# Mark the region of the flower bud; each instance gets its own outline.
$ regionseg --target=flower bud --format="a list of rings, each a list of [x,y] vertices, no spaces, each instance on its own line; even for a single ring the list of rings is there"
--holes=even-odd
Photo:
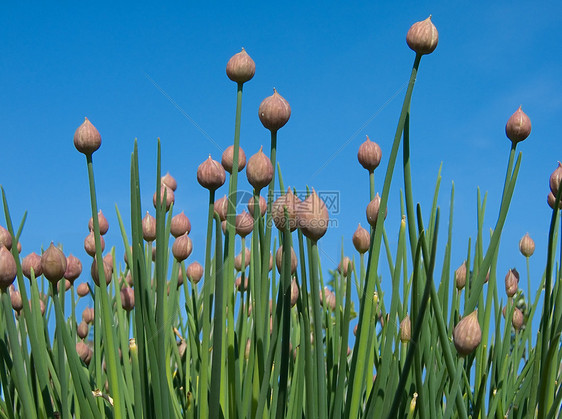
[[[174,177],[171,176],[169,172],[167,172],[166,175],[162,176],[161,179],[161,183],[169,188],[173,191],[175,192],[177,188],[177,183]]]
[[[375,197],[368,205],[366,210],[367,220],[370,225],[374,228],[376,226],[379,210],[381,199],[378,192]],[[388,208],[386,208],[384,218],[386,218],[388,212]]]
[[[98,220],[100,232],[100,235],[104,235],[107,233],[109,226],[108,222],[106,218],[103,214],[101,210],[99,210],[98,213]],[[93,225],[93,219],[91,216],[88,225],[89,230],[92,231],[94,230]]]
[[[273,89],[274,91],[273,95],[268,97],[263,100],[259,107],[258,113],[260,120],[265,128],[273,132],[275,132],[287,123],[291,115],[291,109],[289,104],[281,95],[277,93],[276,89]]]
[[[320,291],[320,302],[323,307],[324,307],[324,295],[322,294],[325,294],[325,300],[326,304],[325,306],[332,311],[335,311],[336,307],[336,298],[334,293],[327,287],[324,287],[324,292]]]
[[[259,204],[260,213],[262,217],[264,216],[267,209],[267,203],[264,197],[260,196],[259,197]],[[254,200],[254,196],[251,196],[248,203],[248,209],[251,216],[254,217],[254,208],[255,204]]]
[[[242,277],[240,274],[235,280],[235,288],[239,291],[241,292],[247,290],[248,288],[248,276],[245,276],[245,279],[243,285],[242,282]]]
[[[453,339],[455,347],[460,356],[464,356],[468,355],[474,351],[477,348],[481,341],[482,335],[480,326],[478,320],[477,309],[467,316],[461,319],[459,323],[455,327],[453,333]]]
[[[109,253],[108,253],[103,257],[104,263],[107,263],[113,270],[113,256],[111,252]]]
[[[248,182],[253,186],[256,191],[259,191],[270,183],[272,179],[274,171],[271,161],[263,152],[263,146],[260,150],[249,159],[246,171]]]
[[[427,19],[414,23],[410,28],[407,34],[406,40],[409,47],[418,54],[429,54],[434,51],[438,43],[438,32],[431,20],[431,14]]]
[[[513,326],[515,330],[519,331],[522,327],[524,323],[524,317],[523,313],[519,308],[515,307],[514,308],[512,319],[512,326]]]
[[[518,271],[514,268],[509,270],[505,277],[505,285],[506,293],[508,297],[513,297],[517,291],[518,290],[519,276],[520,278]]]
[[[125,275],[124,282],[125,282],[131,287],[135,286],[134,285],[134,283],[132,275],[130,271],[129,271],[126,276]]]
[[[96,253],[95,240],[95,236],[93,231],[90,231],[90,232],[84,241],[84,247],[85,251],[91,256],[94,257]],[[105,243],[104,239],[101,235],[100,237],[100,241],[102,253],[104,251],[105,247]]]
[[[456,288],[460,291],[465,287],[467,276],[466,261],[464,261],[457,269],[454,276],[455,280],[455,284]]]
[[[81,339],[85,339],[88,336],[89,332],[89,328],[88,324],[84,321],[81,321],[79,325],[77,327],[77,334]]]
[[[34,252],[32,252],[22,259],[22,272],[25,277],[31,280],[31,269],[33,269],[34,274],[35,278],[36,278],[42,275],[41,262],[41,257]]]
[[[84,282],[82,283],[80,283],[77,288],[77,293],[79,296],[80,297],[84,297],[89,294],[90,290],[88,284],[89,283]]]
[[[364,228],[359,224],[358,227],[354,233],[352,239],[354,245],[356,249],[360,254],[364,254],[369,250],[370,246],[370,235],[369,231]]]
[[[178,289],[182,284],[183,286],[184,280],[183,272],[182,270],[182,266],[180,265],[179,267],[177,281],[177,285]]]
[[[522,110],[520,105],[518,110],[510,117],[505,127],[506,135],[513,143],[517,143],[526,139],[529,135],[531,131],[531,123],[530,119]]]
[[[92,350],[91,350],[87,344],[82,341],[80,341],[76,343],[76,351],[81,360],[83,361],[85,365],[89,365],[90,362],[93,354]]]
[[[402,343],[406,343],[410,342],[411,338],[411,320],[409,316],[410,315],[406,315],[402,321],[400,322],[399,331],[400,339]]]
[[[366,169],[370,172],[372,172],[379,166],[382,156],[382,152],[378,144],[370,140],[367,135],[365,143],[364,141],[359,148],[358,155],[357,155],[359,163]]]
[[[226,177],[225,171],[220,163],[212,159],[210,155],[209,155],[208,159],[203,162],[198,168],[197,173],[197,179],[201,186],[209,190],[216,190],[224,184]]]
[[[528,257],[532,256],[535,250],[535,244],[533,240],[529,235],[527,232],[521,239],[519,243],[519,249],[523,256]]]
[[[235,268],[238,272],[242,270],[242,258],[243,254],[242,251],[235,257],[234,264]],[[244,264],[245,268],[249,266],[250,262],[251,254],[250,249],[246,248],[245,247],[244,254]]]
[[[23,309],[23,305],[22,298],[20,292],[14,289],[10,289],[10,298],[13,309],[19,314],[19,312]]]
[[[8,230],[1,226],[0,227],[0,247],[4,246],[5,247],[9,250],[11,250],[12,243],[12,239],[11,235]]]
[[[132,288],[128,287],[123,287],[120,292],[121,298],[122,306],[125,311],[129,312],[134,308],[135,302],[134,291]]]
[[[192,262],[187,268],[186,273],[187,278],[189,278],[192,282],[196,284],[200,281],[202,277],[204,272],[203,267],[200,263],[196,262]]]
[[[319,240],[325,233],[327,229],[329,221],[329,215],[325,203],[321,200],[313,189],[313,192],[303,201],[298,204],[296,210],[297,225],[306,237],[314,241]]]
[[[174,216],[171,221],[170,230],[172,235],[176,238],[184,234],[189,234],[191,230],[191,224],[189,218],[185,215],[183,211],[181,213]]]
[[[298,300],[299,294],[299,287],[295,277],[294,276],[291,282],[291,291],[290,302],[290,306],[293,307],[295,306]]]
[[[85,323],[89,324],[93,324],[95,316],[95,313],[94,308],[88,307],[90,308],[85,308],[82,313],[82,319]]]
[[[228,199],[226,195],[225,196],[219,199],[214,202],[214,210],[219,216],[221,220],[221,221],[225,221],[227,217],[228,207]]]
[[[147,211],[146,215],[142,220],[142,231],[144,240],[148,242],[153,242],[156,238],[156,219]]]
[[[562,163],[558,162],[558,167],[554,170],[549,179],[549,184],[551,192],[555,198],[558,191],[562,177]]]
[[[111,282],[112,278],[113,269],[111,265],[103,258],[103,269],[105,278],[106,286]],[[95,256],[91,265],[91,275],[94,282],[99,288],[100,282],[96,259]]]
[[[348,257],[346,255],[338,265],[338,269],[337,267],[339,273],[344,276],[348,276],[349,271],[349,267],[351,266],[351,270],[352,272],[354,268],[353,261]]]
[[[237,83],[242,84],[252,79],[255,73],[255,63],[252,59],[247,53],[243,47],[240,52],[231,57],[228,62],[226,68],[226,73],[229,79]]]
[[[160,195],[160,204],[164,203],[164,199],[165,199],[165,203],[166,211],[168,211],[173,203],[175,202],[175,197],[173,189],[172,189],[164,184],[161,184]],[[153,205],[156,209],[157,203],[157,192],[155,192],[153,196]]]
[[[98,149],[101,145],[101,136],[97,129],[93,125],[86,117],[85,120],[76,130],[74,134],[74,144],[77,150],[82,153],[86,155],[90,155]]]
[[[524,322],[524,316],[522,311],[517,307],[513,307],[512,324],[515,330],[519,331],[522,327]],[[507,306],[504,306],[502,310],[502,314],[504,318],[506,318],[507,310]]]
[[[242,237],[246,237],[250,233],[251,233],[253,229],[254,223],[253,217],[245,211],[241,212],[243,213],[237,215],[235,222],[236,234]]]
[[[290,271],[291,275],[295,274],[298,264],[298,262],[296,254],[293,248],[291,248],[290,265]],[[281,246],[277,249],[276,256],[276,264],[278,272],[281,273],[282,266],[283,262],[283,246]]]
[[[225,149],[222,155],[221,163],[225,170],[231,174],[233,170],[234,154],[234,146],[232,145]],[[242,171],[246,164],[246,156],[242,148],[239,146],[238,163],[238,172]]]
[[[385,317],[381,314],[379,314],[379,319],[381,327],[384,327],[388,322],[390,318],[390,314],[388,312]]]
[[[72,284],[71,283],[69,280],[65,279],[64,281],[64,290],[65,292],[69,290],[70,289]],[[62,281],[58,281],[60,282],[57,282],[57,289],[60,293],[61,289],[61,284],[63,283]]]
[[[43,274],[50,282],[54,284],[58,281],[63,277],[66,270],[67,264],[66,258],[61,250],[54,246],[52,242],[45,252],[41,255],[41,266]]]
[[[289,229],[292,233],[297,227],[297,208],[301,201],[295,196],[290,188],[288,188],[287,193],[279,197],[272,205],[272,217],[275,225],[279,230],[284,231],[285,227],[285,208],[287,209],[287,213],[289,226]]]
[[[548,194],[547,201],[549,206],[550,206],[553,210],[556,202],[556,198],[555,195],[551,192]],[[559,202],[558,209],[562,209],[562,200]]]
[[[183,261],[189,257],[192,251],[192,242],[187,233],[177,238],[176,238],[172,246],[172,253],[175,258],[179,262]]]
[[[79,277],[82,271],[82,265],[80,260],[71,254],[67,258],[67,266],[64,274],[64,278],[65,278],[71,282],[71,285]]]

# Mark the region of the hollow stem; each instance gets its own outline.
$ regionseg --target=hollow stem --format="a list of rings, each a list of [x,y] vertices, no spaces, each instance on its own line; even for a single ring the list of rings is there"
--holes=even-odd
[[[115,345],[114,328],[110,305],[108,298],[101,246],[97,204],[94,176],[92,154],[86,155],[90,193],[90,197],[96,249],[96,256],[99,281],[101,286],[96,288],[96,295],[100,295],[102,321],[105,353],[107,358],[109,383],[114,403],[114,410],[115,418],[119,419],[125,416],[124,413],[121,398],[121,393],[117,360],[117,350]]]
[[[208,375],[209,361],[210,320],[212,305],[212,299],[211,290],[213,279],[211,276],[211,252],[213,221],[215,191],[210,189],[209,196],[207,234],[205,260],[205,269],[203,289],[203,318],[202,337],[203,339],[201,353],[201,364],[198,393],[199,399],[199,409],[200,417],[204,418],[209,417],[208,387],[209,379]]]
[[[375,286],[380,249],[382,238],[382,230],[384,217],[378,217],[370,252],[367,269],[367,278],[364,291],[361,297],[358,332],[351,364],[350,377],[352,377],[348,386],[345,417],[358,417],[361,403],[365,374],[368,369],[366,365],[369,337],[373,331],[368,330],[373,308],[371,304],[367,304],[367,300],[372,298]],[[382,215],[386,211],[391,182],[401,138],[412,95],[421,56],[416,54],[400,116],[397,127],[386,173],[379,211]]]

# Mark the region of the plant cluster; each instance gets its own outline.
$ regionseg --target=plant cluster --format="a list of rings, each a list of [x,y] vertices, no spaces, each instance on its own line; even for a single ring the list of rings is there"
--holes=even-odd
[[[350,418],[551,417],[559,414],[562,398],[561,346],[562,316],[561,264],[556,257],[560,223],[562,164],[550,176],[548,202],[552,209],[546,264],[539,287],[532,296],[529,261],[536,247],[528,234],[518,244],[527,264],[527,294],[523,294],[517,269],[505,269],[505,296],[498,282],[498,248],[522,159],[516,148],[531,132],[530,118],[519,108],[505,124],[510,148],[499,214],[489,237],[484,237],[483,220],[487,198],[478,192],[477,233],[474,245],[469,241],[466,258],[454,272],[451,261],[454,192],[452,188],[441,271],[436,260],[441,214],[437,203],[440,181],[439,175],[427,221],[413,198],[409,130],[411,97],[422,57],[433,52],[439,43],[437,30],[429,18],[411,26],[405,41],[416,54],[380,193],[375,193],[374,176],[383,156],[380,146],[368,138],[358,149],[358,162],[368,171],[370,202],[366,203],[367,230],[360,225],[348,240],[358,254],[342,250],[340,262],[329,278],[324,278],[317,245],[329,227],[328,208],[313,188],[300,200],[293,187],[286,188],[276,156],[278,133],[291,117],[290,104],[276,91],[261,103],[257,115],[271,138],[269,156],[262,149],[247,159],[239,143],[243,87],[255,75],[255,63],[243,49],[229,60],[225,71],[237,87],[234,143],[224,151],[220,162],[209,156],[196,170],[197,181],[209,192],[204,264],[188,262],[193,248],[190,219],[182,212],[173,214],[177,181],[168,173],[162,177],[159,141],[153,211],[142,212],[137,143],[131,156],[131,211],[128,231],[116,206],[125,262],[117,262],[115,246],[107,251],[104,236],[110,225],[97,206],[93,155],[101,145],[101,135],[87,118],[74,134],[74,146],[85,156],[91,202],[91,217],[84,247],[91,258],[83,275],[82,262],[52,243],[46,250],[23,256],[19,240],[26,216],[16,230],[2,189],[6,228],[0,226],[0,416],[6,418],[26,417],[134,418],[173,417],[224,418],[263,417]],[[400,146],[403,152],[404,185],[400,197],[402,218],[398,226],[385,225],[390,188]],[[238,176],[243,170],[254,190],[246,211],[236,214]],[[92,304],[77,321],[76,300],[92,298]],[[397,246],[392,250],[386,233],[397,228]],[[532,322],[543,301],[539,329],[533,332]],[[379,273],[386,262],[392,275],[384,279]],[[215,194],[228,182],[226,196],[215,200]],[[74,283],[82,275],[89,279]],[[283,193],[274,200],[276,189]]]

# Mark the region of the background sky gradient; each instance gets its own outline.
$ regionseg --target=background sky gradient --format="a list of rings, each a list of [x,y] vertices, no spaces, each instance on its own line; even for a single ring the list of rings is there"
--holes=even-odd
[[[431,15],[440,35],[436,52],[422,59],[411,107],[411,146],[414,199],[420,202],[427,221],[439,166],[443,162],[440,200],[442,219],[439,248],[444,249],[451,184],[455,182],[455,207],[452,258],[453,270],[466,258],[468,237],[476,238],[476,188],[489,193],[484,232],[495,226],[510,145],[503,129],[508,118],[521,104],[533,123],[532,135],[518,146],[524,157],[501,244],[497,275],[501,279],[510,267],[518,267],[525,285],[525,261],[518,251],[518,241],[527,231],[536,242],[536,251],[531,260],[532,282],[536,287],[544,269],[551,208],[547,207],[548,178],[562,156],[558,131],[562,110],[560,36],[562,4],[558,2],[417,2],[377,4],[327,2],[320,6],[297,4],[272,5],[253,2],[201,6],[178,1],[156,6],[142,1],[107,4],[61,1],[52,4],[3,2],[0,6],[0,138],[1,146],[0,183],[6,191],[13,219],[17,224],[26,209],[29,215],[21,239],[24,255],[55,242],[80,258],[89,272],[89,259],[83,248],[90,211],[85,157],[76,151],[71,138],[86,115],[102,134],[102,148],[94,154],[98,204],[111,223],[106,247],[116,246],[121,256],[122,243],[115,213],[115,203],[128,222],[130,158],[135,137],[139,143],[143,206],[153,214],[152,195],[155,189],[156,137],[162,138],[162,171],[169,171],[178,181],[175,210],[184,210],[192,222],[193,255],[187,260],[203,262],[207,193],[196,181],[196,168],[210,154],[219,161],[223,149],[233,142],[236,85],[225,76],[226,61],[243,46],[256,62],[256,76],[244,86],[241,145],[249,158],[262,145],[269,150],[269,135],[257,117],[258,104],[276,88],[292,106],[292,117],[278,135],[278,157],[286,185],[340,193],[340,212],[332,216],[338,222],[319,243],[324,272],[337,266],[343,237],[344,253],[357,256],[350,240],[359,222],[366,226],[365,208],[369,200],[368,173],[357,162],[357,149],[367,135],[383,149],[383,161],[375,173],[377,192],[381,192],[387,161],[414,56],[404,40],[412,23]],[[392,245],[396,244],[400,218],[399,191],[402,186],[399,158],[391,192],[386,228]],[[240,189],[250,190],[243,171]],[[379,273],[389,278],[385,262]],[[217,191],[217,198],[225,194],[226,186]]]

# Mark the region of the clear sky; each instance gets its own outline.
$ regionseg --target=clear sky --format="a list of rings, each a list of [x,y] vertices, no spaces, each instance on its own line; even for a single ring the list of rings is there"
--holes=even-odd
[[[156,5],[143,2],[60,2],[51,3],[3,2],[0,6],[0,133],[1,151],[0,181],[6,192],[14,220],[29,212],[21,240],[24,255],[54,241],[89,264],[83,245],[90,213],[85,157],[76,151],[71,138],[86,115],[102,134],[103,146],[94,155],[99,205],[111,223],[105,243],[123,249],[114,209],[115,203],[129,220],[129,167],[134,138],[138,138],[141,159],[143,206],[153,212],[152,195],[155,189],[156,137],[162,140],[163,169],[177,178],[176,210],[184,210],[192,222],[193,260],[203,261],[207,192],[196,183],[196,168],[210,153],[216,160],[233,139],[236,85],[225,76],[226,61],[243,46],[256,62],[256,75],[244,88],[241,144],[248,157],[269,144],[269,135],[257,118],[258,104],[276,88],[292,105],[292,119],[279,131],[278,154],[286,184],[302,189],[309,185],[319,191],[339,191],[341,212],[332,215],[338,224],[320,242],[324,270],[337,266],[342,238],[346,254],[355,254],[350,238],[359,222],[366,226],[365,208],[369,200],[368,173],[357,162],[357,149],[367,135],[381,146],[384,160],[376,172],[376,188],[379,193],[414,55],[404,40],[410,25],[431,15],[440,35],[436,52],[422,59],[411,109],[411,142],[415,200],[421,202],[427,220],[438,168],[443,161],[440,203],[445,223],[452,180],[456,182],[453,263],[454,268],[464,260],[468,238],[476,235],[476,188],[489,192],[485,231],[495,225],[510,144],[504,133],[505,122],[521,104],[533,123],[532,135],[517,148],[523,152],[523,162],[501,245],[498,275],[501,279],[511,266],[524,272],[524,259],[518,252],[518,240],[528,231],[538,247],[532,259],[533,284],[537,284],[545,264],[550,209],[547,205],[548,177],[562,158],[558,128],[562,111],[560,36],[562,5],[557,2],[391,2],[385,5],[333,2],[321,6],[238,2],[225,5],[189,6],[187,1]],[[399,223],[399,192],[402,182],[397,164],[386,227],[392,244],[396,242]],[[441,249],[444,245],[446,224],[441,224]],[[241,189],[250,190],[243,171]]]

